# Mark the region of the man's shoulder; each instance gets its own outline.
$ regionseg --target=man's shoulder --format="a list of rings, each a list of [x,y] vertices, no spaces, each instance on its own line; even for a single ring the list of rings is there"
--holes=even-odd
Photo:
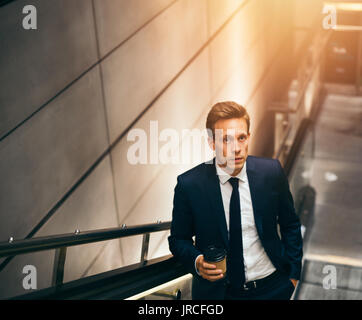
[[[276,159],[265,157],[256,156],[252,155],[248,155],[247,161],[252,162],[258,164],[271,164],[269,165],[275,164],[278,160]]]
[[[249,155],[247,159],[248,164],[247,165],[247,169],[248,169],[259,175],[259,174],[266,175],[271,178],[274,177],[278,177],[281,173],[283,169],[278,159],[269,158],[265,157],[251,156]]]
[[[216,173],[215,164],[214,166],[213,160],[210,160],[199,164],[178,175],[178,180],[186,183],[194,181],[200,181],[208,175]],[[257,172],[268,171],[275,169],[279,162],[278,160],[271,158],[256,156],[252,155],[248,155],[247,162],[248,163],[247,168],[257,171]]]
[[[187,181],[200,178],[204,173],[205,167],[206,165],[212,165],[212,163],[210,164],[210,162],[205,162],[200,164],[199,164],[189,169],[178,176],[178,179],[185,181]]]

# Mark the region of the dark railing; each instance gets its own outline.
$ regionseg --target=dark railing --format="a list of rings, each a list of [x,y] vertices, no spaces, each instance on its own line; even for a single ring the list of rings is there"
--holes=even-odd
[[[143,234],[145,237],[151,233],[170,229],[170,222],[160,222],[153,224],[147,224],[129,227],[124,225],[118,228],[112,228],[80,232],[82,231],[77,230],[73,233],[62,234],[28,239],[11,241],[12,242],[0,242],[0,257],[10,256],[33,252],[67,247],[101,241],[109,240],[131,236],[139,235]]]
[[[13,297],[16,299],[62,299],[95,298],[102,294],[102,297],[123,299],[129,296],[152,288],[163,283],[174,279],[187,273],[179,263],[170,255],[158,259],[148,260],[148,252],[150,233],[169,230],[172,222],[159,222],[152,224],[147,224],[128,227],[124,224],[122,227],[96,230],[90,231],[81,231],[77,230],[73,233],[49,236],[20,240],[11,240],[8,242],[0,242],[0,257],[11,257],[21,254],[41,251],[55,249],[54,266],[52,280],[52,286],[48,288],[39,290],[21,296]],[[72,281],[64,284],[63,279],[67,248],[73,246],[127,237],[137,235],[143,235],[142,247],[140,254],[140,262],[132,265],[106,272]]]

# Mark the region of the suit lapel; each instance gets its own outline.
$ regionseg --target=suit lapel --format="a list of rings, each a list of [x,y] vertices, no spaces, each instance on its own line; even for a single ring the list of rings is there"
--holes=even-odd
[[[218,176],[217,177],[215,158],[214,158],[212,163],[208,162],[206,163],[207,181],[205,188],[207,192],[210,202],[211,202],[214,213],[216,216],[218,223],[226,249],[229,245],[227,226],[225,217],[225,213],[223,205],[222,196],[220,186],[220,182]]]

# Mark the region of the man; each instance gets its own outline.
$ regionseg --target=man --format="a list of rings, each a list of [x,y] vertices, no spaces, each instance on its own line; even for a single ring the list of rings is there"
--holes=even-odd
[[[248,146],[250,138],[250,120],[246,109],[234,102],[221,102],[214,105],[208,115],[206,125],[209,137],[209,143],[216,155],[212,162],[203,163],[178,176],[174,196],[173,216],[169,241],[170,250],[176,258],[180,260],[193,275],[192,299],[290,299],[300,277],[302,254],[302,240],[299,220],[296,214],[287,179],[278,160],[248,156]],[[226,250],[227,267],[226,276],[213,264],[204,261],[203,251],[210,245]]]

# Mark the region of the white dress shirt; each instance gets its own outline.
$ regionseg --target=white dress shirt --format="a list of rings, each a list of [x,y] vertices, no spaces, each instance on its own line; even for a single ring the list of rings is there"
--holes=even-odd
[[[258,236],[254,219],[252,203],[246,169],[246,161],[240,173],[235,177],[239,179],[239,192],[240,198],[241,218],[242,230],[243,250],[245,273],[246,282],[263,278],[273,273],[276,269],[271,262],[264,249]],[[230,202],[232,191],[232,186],[228,181],[231,177],[230,175],[217,165],[216,166],[217,174],[219,178],[226,221],[228,232],[229,230],[229,216]]]

